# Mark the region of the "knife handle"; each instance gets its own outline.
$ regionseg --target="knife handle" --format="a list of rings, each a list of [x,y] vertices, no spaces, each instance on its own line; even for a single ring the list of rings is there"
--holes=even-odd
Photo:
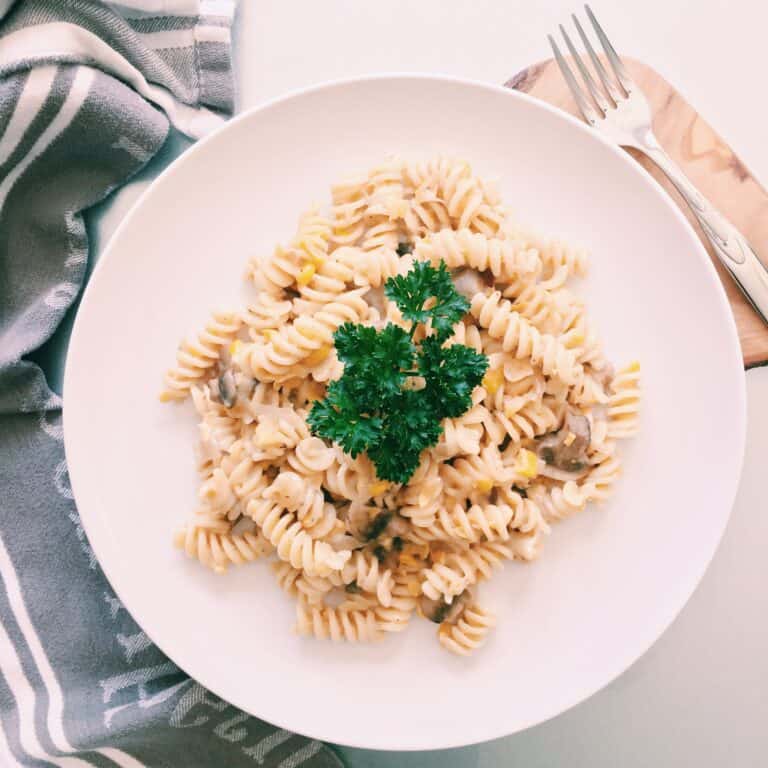
[[[766,324],[768,324],[768,270],[758,258],[753,248],[742,234],[704,197],[657,142],[651,141],[637,147],[661,169],[682,196],[690,208],[721,262],[729,272],[745,296]]]

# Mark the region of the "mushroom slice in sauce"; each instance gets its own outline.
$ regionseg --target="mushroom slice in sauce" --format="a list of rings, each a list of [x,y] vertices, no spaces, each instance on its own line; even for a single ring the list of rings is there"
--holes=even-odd
[[[218,392],[221,402],[228,408],[232,408],[237,400],[237,388],[234,376],[232,372],[231,368],[227,368],[218,378]]]
[[[424,617],[433,622],[439,624],[446,622],[455,622],[461,614],[470,596],[469,590],[466,590],[454,598],[450,604],[442,600],[433,600],[424,595],[421,596],[419,606]]]
[[[361,541],[366,541],[366,532],[371,522],[372,514],[377,513],[378,509],[374,507],[370,507],[358,502],[352,502],[344,515],[346,519],[349,531],[354,536]]]
[[[382,535],[387,528],[393,516],[393,512],[386,510],[381,510],[370,522],[363,532],[364,538],[368,541],[376,540]]]
[[[554,479],[571,479],[582,474],[587,465],[587,452],[590,444],[591,432],[588,418],[571,410],[567,410],[563,426],[556,432],[539,438],[536,442],[536,454],[548,467],[559,471]],[[551,472],[542,471],[541,474],[550,475]],[[569,476],[564,478],[560,473],[564,473]]]
[[[410,526],[406,519],[396,514],[391,520],[387,528],[388,533],[395,537],[404,537],[409,531]]]

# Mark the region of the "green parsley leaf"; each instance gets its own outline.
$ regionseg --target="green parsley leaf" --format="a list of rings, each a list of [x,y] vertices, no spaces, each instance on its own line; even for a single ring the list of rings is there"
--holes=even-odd
[[[333,335],[339,359],[345,364],[342,377],[329,385],[325,399],[313,403],[308,419],[312,432],[339,445],[353,458],[365,451],[375,465],[378,478],[398,483],[407,482],[418,466],[423,451],[435,445],[443,432],[442,419],[461,415],[471,406],[471,392],[480,382],[487,368],[487,358],[462,345],[442,346],[470,306],[457,292],[444,262],[436,269],[427,263],[417,262],[408,274],[389,279],[384,288],[388,297],[396,302],[404,317],[414,324],[409,332],[391,323],[381,330],[346,322]],[[431,323],[431,331],[418,348],[412,339],[418,323]],[[425,389],[414,390],[406,386],[407,379],[417,373],[425,378]]]
[[[395,482],[405,482],[413,473],[419,464],[422,451],[436,444],[442,432],[441,418],[431,408],[420,391],[403,390],[398,396],[390,401],[388,412],[385,419],[379,441],[368,450],[368,455],[377,467],[378,478]]]
[[[441,340],[445,340],[451,335],[453,326],[466,314],[470,306],[466,298],[459,294],[456,290],[448,270],[443,261],[437,270],[426,262],[416,262],[408,274],[390,278],[385,285],[385,294],[396,303],[404,318],[416,323],[425,323],[430,320],[434,331]]]
[[[400,450],[396,440],[389,439],[378,444],[367,453],[376,466],[376,474],[380,479],[398,483],[405,483],[414,473],[420,464],[420,453],[413,453],[406,454]]]
[[[399,326],[389,323],[383,330],[378,333],[377,346],[373,353],[374,361],[379,365],[396,370],[403,368],[408,370],[413,363],[416,353],[415,347],[408,333]]]
[[[420,453],[424,449],[435,445],[442,433],[442,416],[437,408],[437,402],[430,402],[424,390],[418,391],[407,390],[402,393],[398,403],[400,409],[389,416],[390,429],[394,429],[403,448],[407,451],[415,451]]]
[[[322,401],[315,402],[308,416],[308,423],[315,434],[337,443],[354,458],[369,448],[378,438],[383,423],[380,417],[361,413],[357,401],[347,390],[344,379],[330,383],[326,398]]]
[[[444,262],[441,262],[440,266],[436,273],[433,287],[436,304],[429,310],[432,321],[432,327],[439,339],[445,340],[452,334],[453,328],[470,309],[470,303],[465,297],[457,292],[454,285],[450,274]]]
[[[454,345],[443,349],[437,337],[427,337],[422,343],[418,364],[419,371],[426,381],[425,391],[429,400],[435,404],[435,409],[445,417],[455,418],[463,414],[471,405],[471,397],[473,389],[480,384],[488,366],[488,358],[463,345]]]
[[[334,340],[339,358],[345,362],[345,385],[347,393],[354,399],[359,399],[370,409],[376,409],[384,406],[388,399],[399,394],[406,377],[403,372],[413,368],[416,349],[407,332],[398,326],[389,323],[381,332],[371,327],[345,323],[334,333]]]
[[[423,307],[433,295],[434,276],[437,271],[427,262],[416,262],[410,272],[405,275],[399,275],[388,279],[385,284],[385,295],[395,302],[405,319],[417,323],[426,323],[429,318],[429,312]]]
[[[377,340],[377,330],[372,327],[346,322],[337,329],[333,336],[338,358],[343,362],[350,364],[364,362],[371,357],[376,346]]]

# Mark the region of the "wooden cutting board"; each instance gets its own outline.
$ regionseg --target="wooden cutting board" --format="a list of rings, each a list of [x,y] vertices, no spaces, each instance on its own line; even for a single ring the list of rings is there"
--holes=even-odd
[[[645,64],[624,57],[625,64],[651,104],[654,115],[654,130],[661,144],[703,194],[746,236],[763,262],[768,264],[768,194],[726,143],[665,79]],[[632,155],[660,183],[691,222],[708,251],[722,280],[735,317],[746,368],[768,364],[768,328],[747,302],[727,272],[719,262],[683,200],[654,164],[630,149]],[[551,59],[527,68],[509,80],[505,86],[524,92],[580,117],[577,107],[555,62]]]

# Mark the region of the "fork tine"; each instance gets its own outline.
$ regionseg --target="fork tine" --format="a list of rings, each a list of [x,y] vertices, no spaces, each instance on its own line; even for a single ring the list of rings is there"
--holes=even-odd
[[[566,82],[578,106],[587,122],[594,125],[600,118],[585,96],[577,82],[571,70],[568,66],[552,36],[548,34],[548,38],[556,60]]]
[[[628,95],[633,91],[634,82],[625,69],[622,62],[587,3],[584,8],[600,41],[604,51],[617,78]]]
[[[624,97],[605,70],[602,64],[576,16],[572,14],[572,19],[583,43],[589,55],[593,65],[606,91],[613,101],[618,104]]]
[[[560,32],[570,52],[572,58],[575,62],[581,74],[583,80],[597,106],[602,110],[604,115],[610,107],[608,102],[600,91],[583,61],[581,57],[575,48],[563,25],[559,25]]]

